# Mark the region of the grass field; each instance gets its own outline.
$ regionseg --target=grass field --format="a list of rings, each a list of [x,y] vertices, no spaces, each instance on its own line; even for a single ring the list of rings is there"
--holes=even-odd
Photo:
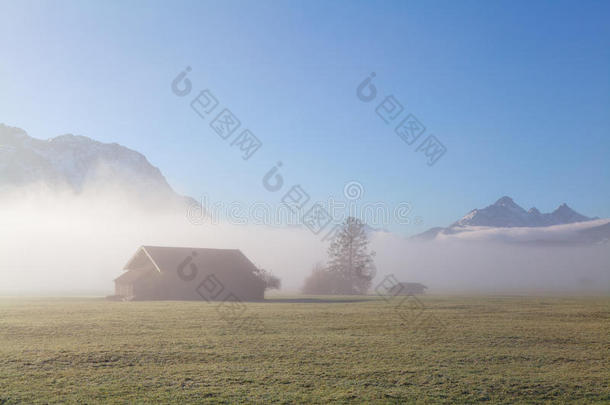
[[[241,403],[470,403],[480,401],[492,403],[610,403],[610,298],[454,297],[423,297],[423,311],[415,301],[399,304],[376,298],[355,302],[296,302],[250,303],[238,308],[200,302],[111,302],[95,299],[0,299],[0,404],[25,403],[182,403],[186,402]]]

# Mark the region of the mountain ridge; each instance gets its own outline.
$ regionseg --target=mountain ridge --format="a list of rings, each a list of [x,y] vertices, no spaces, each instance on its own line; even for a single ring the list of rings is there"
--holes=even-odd
[[[481,209],[475,209],[471,211],[459,220],[449,226],[482,226],[505,227],[530,227],[549,226],[594,220],[575,211],[565,203],[563,203],[550,213],[541,213],[536,207],[532,207],[527,211],[519,205],[515,203],[513,199],[507,196],[503,196],[493,204]]]
[[[447,227],[435,227],[413,236],[412,239],[427,240],[433,240],[441,236],[445,236],[488,229],[508,230],[514,228],[550,229],[559,225],[565,225],[594,221],[600,218],[585,216],[575,211],[565,203],[560,204],[556,209],[549,213],[541,213],[535,206],[526,211],[509,196],[503,196],[494,203],[484,208],[471,210],[464,216]],[[591,222],[592,228],[588,231],[579,231],[574,234],[579,236],[574,240],[590,243],[595,243],[602,240],[606,240],[610,236],[609,227],[605,225],[597,226]]]
[[[139,203],[141,207],[163,208],[198,204],[194,199],[176,194],[159,169],[151,164],[143,154],[116,143],[104,143],[81,135],[65,134],[44,140],[31,137],[22,129],[0,124],[0,187],[23,186],[40,183],[45,184],[51,189],[62,190],[67,189],[77,194],[87,190],[97,194],[106,190],[117,191],[120,198]],[[509,196],[503,196],[487,207],[474,209],[447,227],[435,227],[410,238],[424,240],[432,240],[442,236],[472,233],[481,228],[500,229],[523,228],[540,229],[596,220],[578,213],[564,202],[550,213],[541,213],[535,206],[526,211]],[[591,229],[575,231],[576,240],[594,243],[610,239],[610,225],[604,224],[597,226],[592,223]],[[367,233],[388,232],[387,230],[367,227]]]
[[[117,190],[126,195],[141,201],[147,206],[164,206],[171,204],[191,201],[190,197],[181,196],[174,191],[158,168],[152,165],[143,154],[116,143],[104,143],[82,135],[64,134],[45,140],[31,137],[22,129],[0,124],[0,187],[18,187],[36,184],[43,184],[54,190],[67,189],[77,194],[88,188]]]

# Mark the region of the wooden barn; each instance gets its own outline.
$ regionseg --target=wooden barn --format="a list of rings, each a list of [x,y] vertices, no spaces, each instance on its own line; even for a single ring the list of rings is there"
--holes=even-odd
[[[174,247],[141,246],[124,267],[125,273],[115,279],[115,294],[122,299],[129,300],[180,300],[233,301],[258,301],[264,298],[265,283],[255,273],[257,267],[238,249],[217,249]]]
[[[394,286],[388,291],[392,295],[413,295],[424,294],[426,287],[425,285],[419,283],[407,282],[400,282]]]

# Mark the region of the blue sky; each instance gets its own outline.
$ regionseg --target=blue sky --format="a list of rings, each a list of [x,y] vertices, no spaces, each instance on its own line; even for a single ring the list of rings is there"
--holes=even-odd
[[[314,199],[341,197],[346,181],[358,181],[365,187],[363,201],[385,201],[390,207],[407,200],[423,224],[390,226],[405,235],[452,222],[471,209],[487,205],[508,194],[527,209],[535,204],[544,213],[565,202],[586,215],[610,217],[610,2],[524,2],[297,1],[156,2],[55,2],[1,1],[0,122],[25,129],[32,136],[46,138],[67,133],[81,134],[105,142],[117,142],[139,151],[161,170],[176,190],[197,198],[205,193],[212,201],[278,202],[281,197],[262,188],[261,177],[279,160],[287,184],[301,184]],[[263,147],[247,162],[189,108],[190,99],[207,87],[227,107],[263,142]],[[444,144],[448,152],[432,167],[427,166],[423,155],[405,143],[374,113],[377,104],[391,94]],[[192,66],[193,94],[180,99],[170,91],[170,83],[185,66]],[[356,98],[356,87],[371,71],[376,73],[377,100],[367,104]]]

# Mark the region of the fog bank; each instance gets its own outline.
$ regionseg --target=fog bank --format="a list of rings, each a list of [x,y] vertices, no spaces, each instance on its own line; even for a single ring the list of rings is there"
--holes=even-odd
[[[0,205],[0,292],[31,293],[38,291],[100,291],[110,294],[113,290],[113,279],[120,275],[125,264],[140,245],[184,246],[240,249],[258,266],[268,269],[282,279],[284,290],[298,290],[316,262],[326,260],[326,244],[305,228],[283,228],[253,225],[209,224],[195,225],[187,220],[185,207],[160,210],[141,209],[136,201],[115,191],[91,191],[80,194],[52,192],[39,187],[2,194]],[[465,292],[558,291],[610,292],[610,245],[570,247],[530,246],[483,240],[464,240],[456,239],[420,243],[388,232],[376,232],[371,235],[372,247],[377,253],[376,262],[378,270],[377,283],[386,275],[393,274],[400,280],[422,282],[430,288],[430,293],[448,291]]]

